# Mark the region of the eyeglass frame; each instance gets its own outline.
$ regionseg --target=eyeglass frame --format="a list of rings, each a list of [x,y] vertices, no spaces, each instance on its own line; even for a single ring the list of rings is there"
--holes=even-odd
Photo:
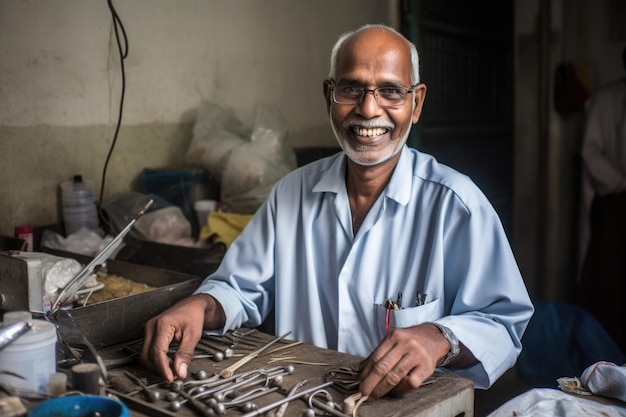
[[[370,92],[373,94],[375,101],[379,107],[384,108],[391,108],[403,106],[407,102],[408,94],[416,92],[416,87],[418,87],[419,83],[413,85],[409,88],[402,86],[387,86],[377,87],[373,89],[368,89],[360,86],[354,87],[362,90],[360,98],[357,102],[353,103],[338,102],[335,95],[335,89],[337,86],[335,79],[327,79],[326,81],[331,91],[331,99],[334,103],[342,105],[360,105],[365,97],[366,94]],[[377,90],[385,88],[401,88],[406,90],[404,98],[404,102],[398,104],[388,105],[381,105],[378,100]]]

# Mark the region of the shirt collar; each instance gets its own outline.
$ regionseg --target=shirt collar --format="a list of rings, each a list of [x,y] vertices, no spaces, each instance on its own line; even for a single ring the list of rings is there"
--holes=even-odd
[[[410,191],[412,187],[413,172],[412,165],[412,155],[407,146],[404,145],[398,162],[390,180],[384,191],[385,196],[395,201],[399,204],[404,205],[408,204],[410,197]],[[332,192],[338,194],[345,188],[346,157],[344,152],[339,152],[335,157],[328,169],[313,188],[313,192]]]

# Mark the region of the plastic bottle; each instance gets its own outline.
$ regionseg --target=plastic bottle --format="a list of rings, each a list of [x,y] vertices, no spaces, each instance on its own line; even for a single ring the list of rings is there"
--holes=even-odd
[[[83,227],[92,230],[98,230],[99,226],[99,221],[97,209],[94,199],[94,191],[93,182],[89,180],[83,180],[82,175],[75,175],[72,180],[61,183],[61,191],[63,215],[66,235],[69,235],[78,231]]]

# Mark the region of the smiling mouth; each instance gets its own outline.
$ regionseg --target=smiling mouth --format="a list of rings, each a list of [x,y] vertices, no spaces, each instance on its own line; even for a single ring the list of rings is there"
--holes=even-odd
[[[353,131],[356,135],[364,137],[377,137],[382,135],[388,132],[390,130],[389,129],[381,127],[371,128],[353,127]]]

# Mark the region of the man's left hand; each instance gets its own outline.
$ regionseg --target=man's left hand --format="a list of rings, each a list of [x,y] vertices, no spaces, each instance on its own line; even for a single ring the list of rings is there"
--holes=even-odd
[[[388,393],[399,395],[418,387],[429,377],[433,374],[437,365],[450,349],[450,345],[437,328],[431,324],[425,323],[413,327],[392,329],[364,362],[361,371],[360,392],[372,399],[378,399]]]

